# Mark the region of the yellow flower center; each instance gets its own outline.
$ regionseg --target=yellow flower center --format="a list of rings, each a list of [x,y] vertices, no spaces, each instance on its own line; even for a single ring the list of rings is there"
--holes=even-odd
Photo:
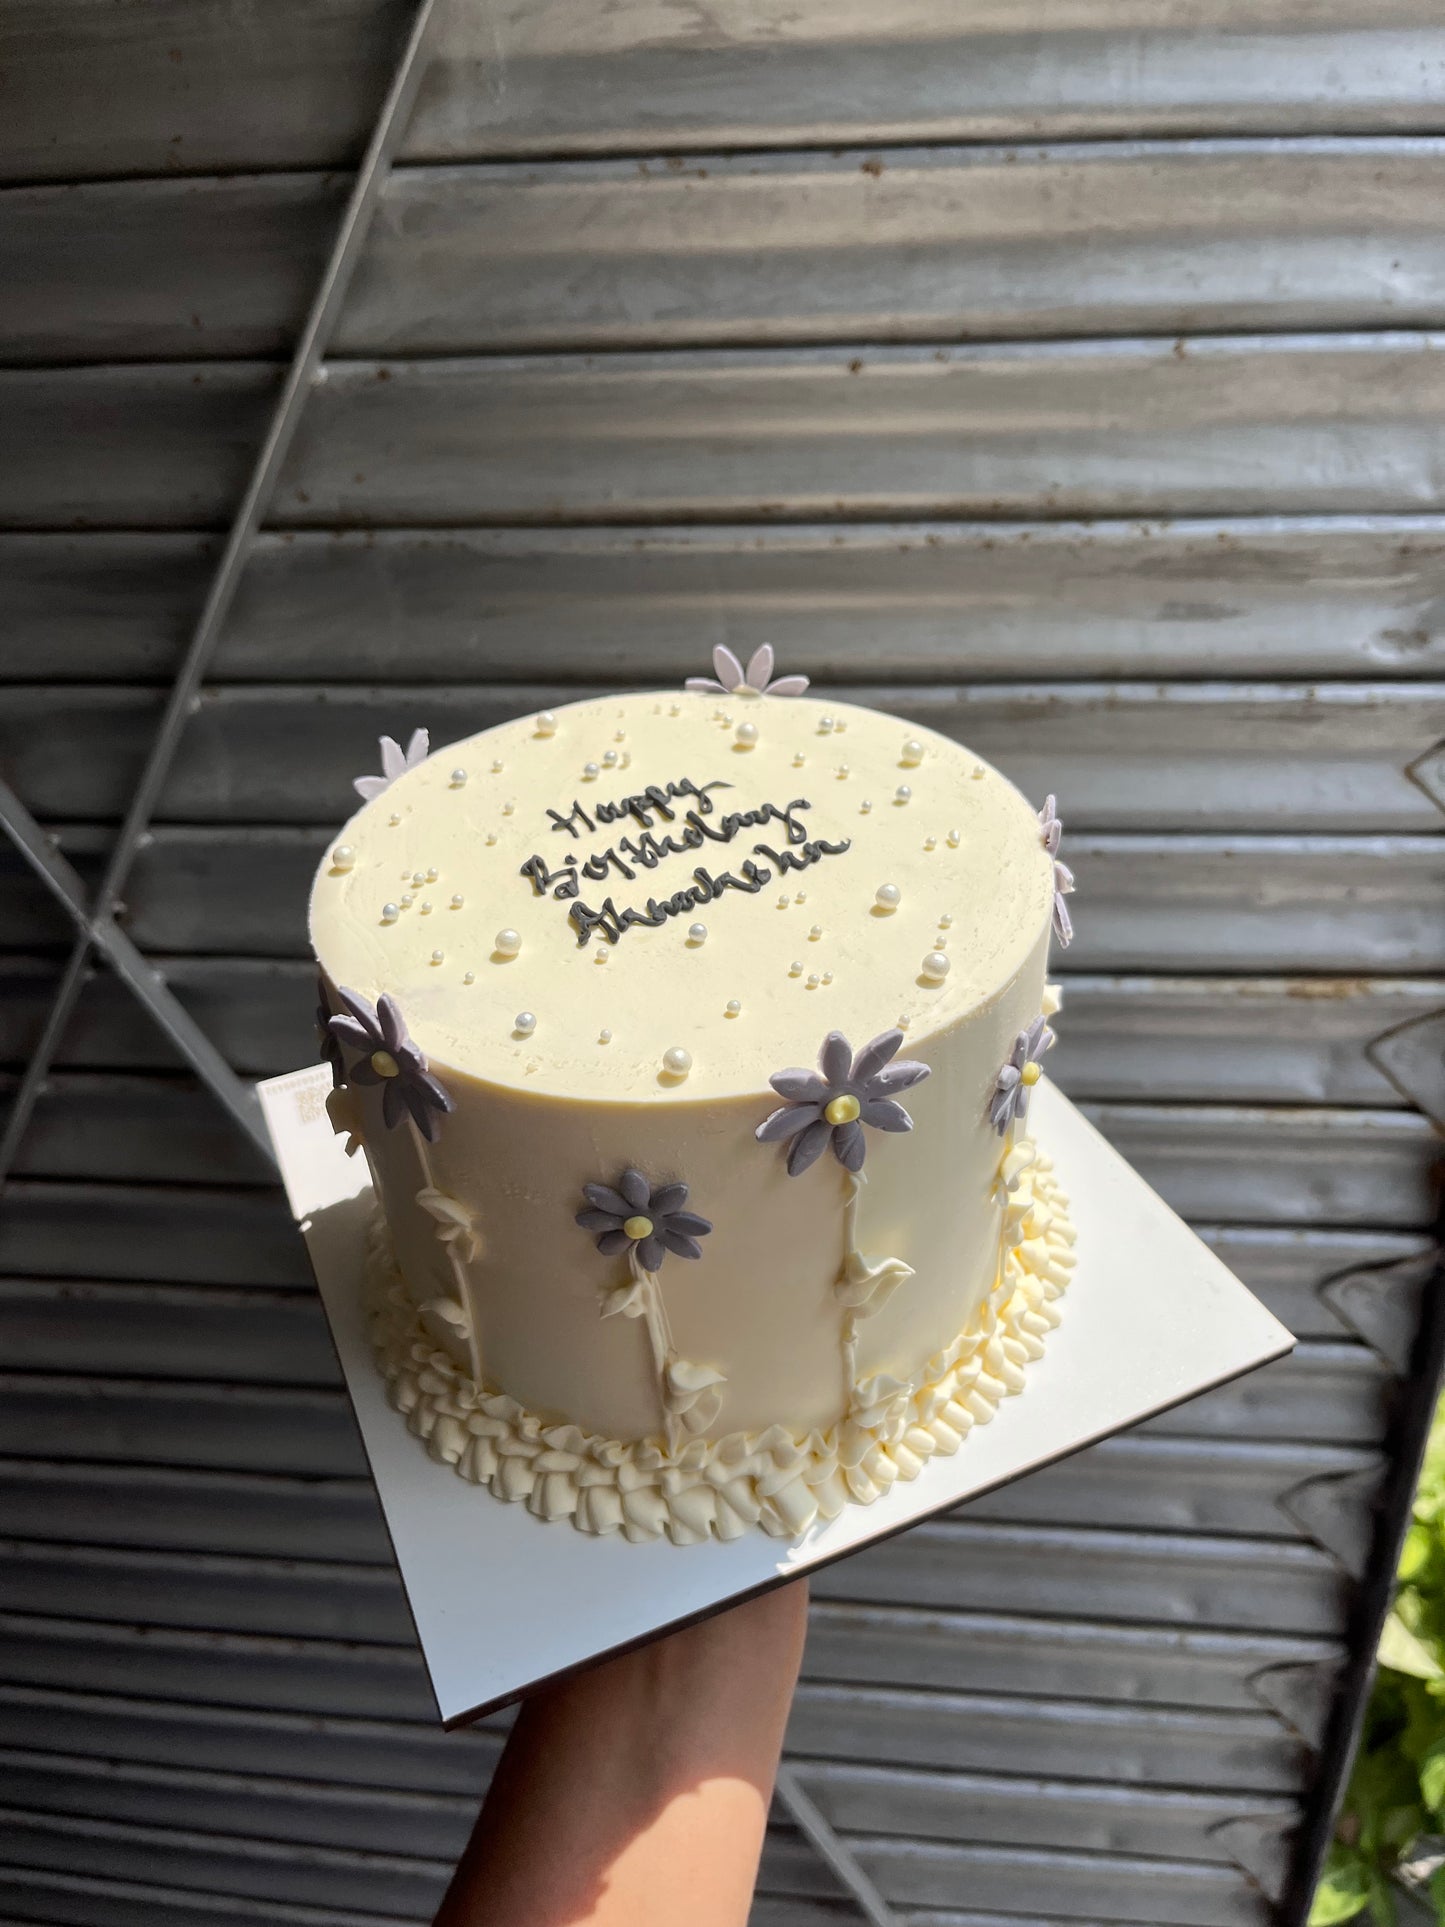
[[[1024,1086],[1034,1086],[1040,1079],[1042,1074],[1041,1067],[1037,1062],[1030,1061],[1025,1064],[1020,1073],[1021,1081]]]
[[[390,1052],[383,1048],[372,1053],[370,1060],[371,1068],[382,1078],[392,1078],[400,1075],[400,1067]]]
[[[858,1099],[849,1093],[832,1099],[825,1108],[824,1115],[827,1121],[834,1126],[850,1123],[859,1117],[861,1107]]]
[[[653,1221],[644,1215],[639,1214],[626,1219],[623,1228],[629,1239],[640,1240],[652,1235],[654,1229]]]

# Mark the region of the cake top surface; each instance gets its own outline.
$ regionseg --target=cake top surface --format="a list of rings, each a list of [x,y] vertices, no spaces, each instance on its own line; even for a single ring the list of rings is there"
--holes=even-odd
[[[1035,812],[1008,780],[950,739],[883,713],[830,699],[678,692],[599,697],[505,723],[439,750],[399,776],[352,817],[320,865],[311,898],[311,942],[328,977],[372,1002],[389,992],[433,1070],[555,1096],[663,1104],[764,1091],[773,1072],[813,1061],[825,1033],[839,1029],[855,1048],[903,1020],[909,1053],[996,997],[1032,954],[1051,915],[1052,869]]]

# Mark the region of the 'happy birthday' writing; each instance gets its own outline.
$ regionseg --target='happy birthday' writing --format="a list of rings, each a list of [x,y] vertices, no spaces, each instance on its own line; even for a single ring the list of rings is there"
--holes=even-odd
[[[579,947],[588,943],[594,931],[614,945],[630,926],[659,926],[669,918],[689,912],[733,889],[754,895],[775,875],[805,869],[826,855],[843,854],[852,842],[810,837],[798,813],[811,807],[807,798],[797,798],[782,806],[768,801],[746,810],[730,811],[709,822],[715,808],[709,791],[733,786],[720,780],[700,787],[686,779],[653,786],[615,803],[601,802],[589,814],[577,800],[568,814],[549,809],[553,830],[579,837],[579,824],[594,833],[597,825],[632,818],[637,831],[580,860],[569,852],[555,868],[540,853],[529,858],[519,872],[531,880],[535,893],[570,902],[569,917],[575,928]],[[698,863],[692,871],[693,881],[666,898],[648,897],[645,907],[618,908],[610,895],[595,909],[580,900],[581,881],[604,882],[614,873],[632,882],[640,870],[652,871],[667,856],[699,851],[708,843],[729,844],[746,829],[760,829],[772,822],[781,826],[780,848],[760,839],[752,845],[753,854],[732,870],[715,873]],[[658,817],[675,827],[659,832],[653,828]],[[692,803],[680,816],[676,805],[689,799]],[[754,860],[767,857],[774,870]]]

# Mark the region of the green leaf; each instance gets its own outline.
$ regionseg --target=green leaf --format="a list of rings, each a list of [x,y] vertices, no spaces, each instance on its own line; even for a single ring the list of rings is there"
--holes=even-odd
[[[1398,1611],[1392,1611],[1385,1622],[1378,1650],[1379,1665],[1421,1679],[1437,1679],[1445,1677],[1445,1668],[1430,1646],[1406,1626]]]
[[[1436,1740],[1420,1759],[1418,1769],[1421,1797],[1432,1813],[1439,1814],[1445,1806],[1445,1737]]]
[[[1355,1918],[1364,1911],[1371,1898],[1371,1870],[1360,1855],[1336,1844],[1332,1847],[1308,1917],[1308,1927],[1332,1927]]]

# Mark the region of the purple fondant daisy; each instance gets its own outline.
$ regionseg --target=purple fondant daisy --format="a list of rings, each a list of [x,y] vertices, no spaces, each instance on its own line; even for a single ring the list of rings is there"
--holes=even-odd
[[[409,1037],[399,1007],[391,996],[382,994],[374,1011],[361,996],[341,986],[336,993],[346,1010],[329,1018],[329,1030],[341,1045],[357,1053],[345,1081],[362,1086],[382,1085],[383,1122],[392,1129],[409,1115],[428,1142],[436,1142],[439,1116],[453,1111],[453,1100],[436,1078],[429,1073],[424,1055]]]
[[[690,690],[741,696],[759,695],[794,696],[803,694],[810,684],[807,676],[795,675],[774,678],[775,654],[771,644],[763,644],[752,655],[745,670],[736,654],[725,645],[717,645],[711,654],[716,678],[694,677],[686,679],[685,687]]]
[[[575,1215],[581,1228],[597,1233],[596,1248],[607,1257],[633,1251],[643,1270],[656,1273],[668,1252],[694,1261],[703,1255],[697,1240],[711,1232],[712,1223],[686,1207],[690,1187],[683,1182],[670,1182],[654,1187],[642,1172],[630,1167],[622,1173],[615,1187],[592,1182],[582,1187],[589,1206]]]
[[[790,1177],[804,1173],[830,1145],[837,1160],[852,1173],[862,1168],[867,1150],[863,1126],[894,1132],[912,1130],[912,1118],[895,1097],[930,1075],[929,1066],[912,1060],[892,1061],[903,1042],[903,1030],[895,1028],[876,1037],[854,1056],[844,1035],[830,1031],[820,1049],[817,1072],[791,1067],[770,1078],[772,1089],[786,1101],[755,1130],[760,1142],[791,1141],[787,1166]]]
[[[345,1070],[340,1042],[330,1029],[332,1013],[327,997],[324,979],[318,973],[316,1021],[318,1044],[318,1058],[329,1065],[332,1073],[333,1089],[339,1088],[345,1083]]]
[[[1063,830],[1062,822],[1057,813],[1055,796],[1050,793],[1038,814],[1043,844],[1053,863],[1053,882],[1052,927],[1061,945],[1067,948],[1073,937],[1072,921],[1065,899],[1076,888],[1072,870],[1058,856]]]
[[[366,801],[374,800],[402,775],[425,761],[429,752],[429,736],[426,728],[417,728],[413,732],[404,752],[398,742],[388,736],[382,736],[379,740],[383,774],[369,775],[355,778],[352,786]]]
[[[1055,1034],[1041,1014],[1024,1030],[1018,1033],[1009,1060],[999,1071],[989,1104],[989,1121],[1002,1137],[1015,1121],[1022,1121],[1026,1116],[1030,1091],[1042,1075],[1041,1060],[1044,1053],[1055,1041]]]

